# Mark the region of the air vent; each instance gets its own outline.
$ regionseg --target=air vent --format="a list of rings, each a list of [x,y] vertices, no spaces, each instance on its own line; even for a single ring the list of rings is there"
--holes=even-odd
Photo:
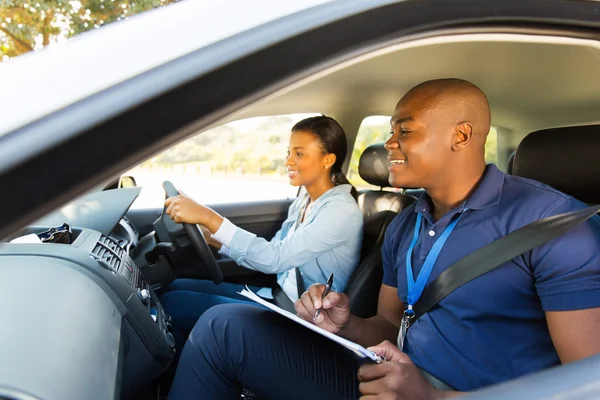
[[[92,252],[98,258],[105,261],[108,266],[112,269],[118,271],[123,257],[124,250],[120,247],[116,241],[109,237],[104,235],[101,235],[100,239],[97,243]]]
[[[132,222],[126,217],[123,217],[123,221],[130,227],[137,237],[139,234],[136,228]]]

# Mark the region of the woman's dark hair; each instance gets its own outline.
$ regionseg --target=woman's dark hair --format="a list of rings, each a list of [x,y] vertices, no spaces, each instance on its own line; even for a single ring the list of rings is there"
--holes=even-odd
[[[302,131],[311,132],[317,137],[323,149],[324,153],[330,153],[335,154],[336,160],[331,169],[331,179],[335,185],[347,184],[351,185],[342,170],[343,165],[346,157],[348,148],[346,136],[344,130],[336,120],[324,115],[304,119],[296,123],[292,128],[291,132]],[[352,185],[351,194],[356,200],[357,194],[356,190]]]

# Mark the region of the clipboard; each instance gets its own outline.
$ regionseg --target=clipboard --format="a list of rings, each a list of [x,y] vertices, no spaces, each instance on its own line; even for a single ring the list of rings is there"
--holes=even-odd
[[[384,358],[358,344],[327,331],[311,323],[300,318],[294,314],[282,309],[279,307],[261,298],[253,292],[246,286],[239,294],[253,301],[258,303],[271,310],[307,328],[341,345],[354,353],[361,358],[366,358],[372,362],[379,363],[385,361]]]

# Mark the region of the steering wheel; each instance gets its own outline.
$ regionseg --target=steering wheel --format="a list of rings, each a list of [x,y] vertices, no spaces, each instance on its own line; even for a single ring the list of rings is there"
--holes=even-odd
[[[223,274],[217,263],[215,258],[200,229],[197,225],[193,224],[182,223],[184,230],[200,257],[202,266],[208,273],[213,282],[218,285],[223,281]],[[167,198],[177,196],[180,194],[171,181],[164,181],[163,185]],[[166,206],[163,209],[163,216],[166,216]]]

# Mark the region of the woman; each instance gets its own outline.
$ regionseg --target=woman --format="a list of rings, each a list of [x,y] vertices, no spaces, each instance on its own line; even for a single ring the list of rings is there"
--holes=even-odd
[[[302,193],[290,206],[287,219],[271,241],[266,240],[235,226],[228,220],[209,208],[199,204],[183,194],[166,199],[167,214],[177,223],[200,224],[211,233],[205,235],[209,244],[218,248],[220,253],[229,256],[241,266],[268,274],[277,274],[278,289],[250,288],[261,296],[289,310],[293,310],[293,302],[299,298],[298,290],[318,282],[325,282],[330,274],[334,274],[332,291],[343,292],[353,272],[358,265],[362,243],[363,221],[362,214],[356,203],[356,191],[349,183],[341,170],[347,151],[347,143],[344,131],[334,119],[326,116],[318,116],[305,119],[297,123],[292,129],[286,163],[290,184],[303,187]],[[161,295],[162,304],[172,317],[178,346],[183,346],[185,339],[202,313],[215,304],[237,302],[251,302],[237,293],[243,289],[243,285],[224,283],[217,285],[209,281],[186,279],[177,279]]]

